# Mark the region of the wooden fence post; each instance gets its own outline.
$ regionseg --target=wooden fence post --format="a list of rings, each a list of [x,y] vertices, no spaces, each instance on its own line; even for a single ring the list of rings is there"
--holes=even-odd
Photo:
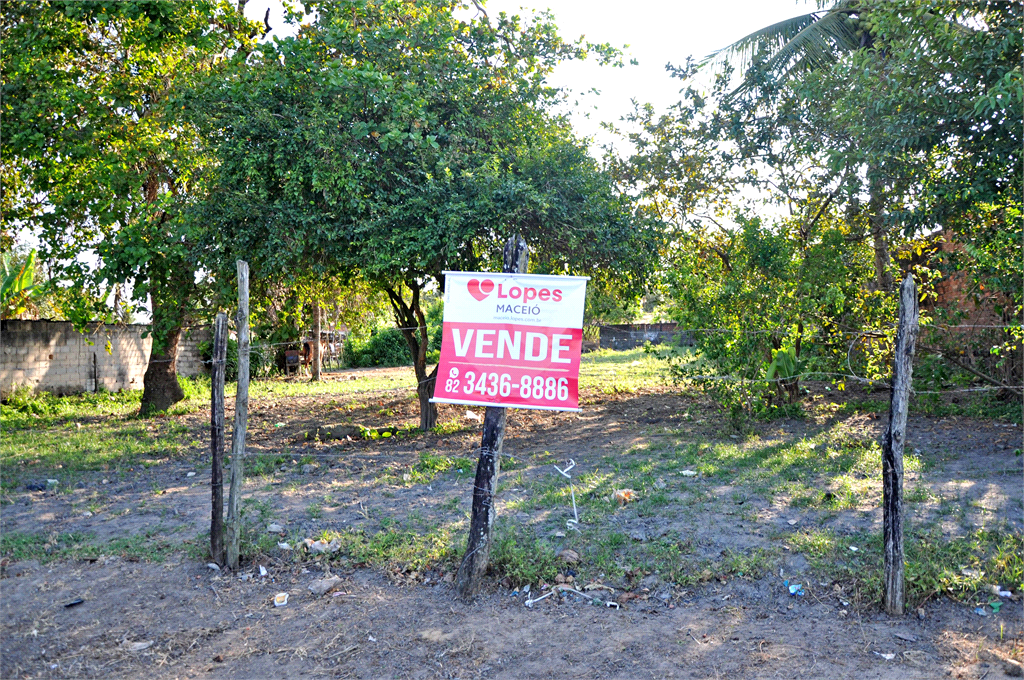
[[[883,436],[882,453],[883,495],[884,579],[884,608],[889,615],[903,615],[905,611],[904,555],[903,534],[903,453],[910,395],[914,353],[919,327],[919,314],[916,288],[912,275],[908,274],[900,287],[899,315],[893,366],[893,372],[888,427]]]
[[[245,445],[247,425],[250,363],[249,312],[249,277],[248,264],[240,259],[237,264],[239,309],[237,319],[238,353],[238,374],[235,407],[235,420],[232,439],[232,453],[227,535],[227,566],[232,569],[237,569],[239,564],[239,543],[241,530],[240,499],[243,478]]]
[[[227,328],[227,316],[222,312],[217,314],[215,321],[211,368],[211,482],[212,504],[210,542],[211,560],[220,565],[224,564],[223,469],[224,429],[224,393]]]
[[[315,299],[313,305],[313,335],[311,377],[312,382],[321,380],[322,366],[322,356],[320,340],[321,332],[321,307],[319,299]]]
[[[474,484],[471,523],[466,553],[456,575],[455,589],[462,598],[470,598],[478,592],[489,562],[489,555],[492,543],[492,530],[496,512],[494,508],[494,493],[500,468],[500,458],[506,426],[506,407],[486,407],[480,452]],[[528,250],[526,242],[518,235],[508,241],[504,250],[504,273],[526,273],[528,262]]]

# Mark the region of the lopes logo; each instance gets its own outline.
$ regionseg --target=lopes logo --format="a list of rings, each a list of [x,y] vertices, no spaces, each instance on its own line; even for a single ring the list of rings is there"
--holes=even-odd
[[[522,288],[514,286],[504,293],[502,284],[497,285],[497,298],[502,299],[510,298],[516,300],[521,299],[525,302],[535,299],[558,302],[562,301],[562,293],[560,289],[550,290],[546,288]],[[467,282],[468,292],[478,301],[484,301],[495,289],[495,283],[488,279],[482,280],[472,279]]]
[[[481,301],[485,299],[495,288],[493,281],[486,279],[482,282],[476,279],[471,279],[467,284],[468,291],[476,300]]]

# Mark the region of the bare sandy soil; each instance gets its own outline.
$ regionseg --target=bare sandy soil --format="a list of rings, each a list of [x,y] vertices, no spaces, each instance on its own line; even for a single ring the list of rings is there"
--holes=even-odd
[[[213,571],[199,558],[177,549],[162,563],[108,555],[90,561],[14,562],[3,565],[0,677],[288,678],[297,676],[450,678],[675,677],[712,678],[1001,678],[1008,668],[994,656],[1022,660],[1024,611],[1019,595],[996,614],[975,616],[972,606],[935,596],[907,617],[891,618],[810,570],[807,559],[787,549],[784,532],[809,524],[841,533],[880,528],[881,510],[870,488],[856,505],[838,510],[793,507],[785,497],[704,476],[667,481],[668,512],[643,517],[628,505],[607,521],[637,541],[668,533],[685,537],[697,556],[783,545],[780,562],[760,578],[715,577],[687,587],[657,577],[605,579],[613,597],[628,593],[620,609],[593,606],[570,596],[545,599],[529,609],[495,578],[475,603],[459,602],[450,591],[450,565],[414,575],[295,559],[293,553],[270,553],[244,565],[242,575]],[[467,475],[450,471],[421,484],[400,482],[424,451],[472,458],[480,427],[469,419],[462,431],[374,441],[307,441],[302,434],[319,424],[351,420],[371,426],[414,421],[416,403],[404,393],[379,392],[345,405],[332,398],[297,397],[253,404],[250,452],[284,455],[273,471],[247,480],[246,495],[265,504],[290,536],[310,536],[329,528],[376,530],[382,520],[455,522],[469,510],[472,489]],[[590,394],[581,414],[512,413],[504,451],[516,461],[499,498],[499,511],[542,535],[555,537],[569,510],[531,509],[520,487],[552,476],[552,463],[574,458],[579,476],[598,468],[609,453],[631,450],[671,437],[674,443],[732,441],[743,450],[801,441],[828,431],[868,440],[878,437],[885,418],[861,413],[770,423],[736,436],[701,399],[665,388],[630,394]],[[197,442],[189,457],[121,471],[85,473],[72,493],[17,492],[2,510],[2,530],[47,536],[86,531],[98,541],[150,532],[176,544],[209,529],[209,459],[204,450],[208,413],[177,417]],[[949,537],[986,525],[1020,533],[1024,528],[1020,430],[987,421],[911,417],[907,450],[918,449],[921,465],[908,473],[906,487],[922,488],[930,500],[909,504],[909,522],[936,522]],[[792,599],[781,584],[775,567],[807,584],[807,596]],[[315,598],[307,587],[330,572],[343,578],[332,593]],[[275,608],[271,600],[280,591],[291,594],[287,606]],[[466,409],[444,408],[442,421],[460,417]]]

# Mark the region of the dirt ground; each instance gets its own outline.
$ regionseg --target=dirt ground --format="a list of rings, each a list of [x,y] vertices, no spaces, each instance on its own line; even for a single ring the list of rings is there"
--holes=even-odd
[[[966,604],[936,597],[904,618],[887,617],[872,606],[842,605],[854,596],[812,573],[805,558],[784,546],[778,569],[808,585],[806,597],[790,598],[775,571],[759,578],[715,578],[691,587],[662,582],[655,574],[636,581],[607,579],[610,591],[632,595],[619,609],[593,606],[575,597],[548,598],[529,607],[494,578],[474,603],[457,601],[450,589],[451,573],[433,570],[410,577],[373,569],[333,566],[341,581],[332,593],[316,598],[307,587],[333,569],[324,562],[296,561],[290,553],[269,554],[235,574],[214,570],[179,549],[160,563],[108,555],[86,561],[14,562],[3,565],[0,675],[4,678],[150,677],[159,678],[411,677],[415,678],[682,677],[705,678],[1001,678],[1009,668],[998,657],[1024,659],[1024,609],[1019,593],[998,612],[980,617]],[[245,495],[265,503],[290,536],[309,536],[330,527],[374,529],[382,519],[452,519],[466,515],[472,488],[468,476],[450,470],[423,484],[391,483],[416,464],[422,451],[470,458],[479,441],[479,424],[468,418],[460,431],[372,441],[307,441],[302,434],[320,424],[353,420],[371,427],[415,421],[415,401],[397,389],[343,398],[326,396],[254,401],[249,452],[285,455],[279,466],[246,482]],[[552,475],[552,463],[575,459],[579,475],[598,466],[605,455],[672,436],[674,441],[735,441],[750,447],[806,440],[827,430],[876,440],[886,418],[859,412],[758,425],[738,436],[700,398],[665,387],[632,394],[588,394],[582,413],[512,412],[504,451],[518,462],[504,477],[517,486]],[[0,516],[2,531],[52,535],[88,531],[98,541],[147,533],[192,538],[209,528],[208,413],[175,417],[196,444],[188,457],[117,471],[86,473],[71,493],[17,491]],[[907,446],[921,457],[921,469],[908,471],[906,487],[921,487],[936,501],[909,504],[909,521],[938,521],[948,536],[986,525],[1024,532],[1020,428],[989,421],[911,417]],[[695,514],[682,511],[667,518],[637,516],[628,506],[611,519],[629,536],[674,532],[686,535],[700,555],[786,543],[779,533],[810,522],[838,532],[880,528],[882,512],[870,494],[860,506],[832,512],[794,508],[781,497],[766,498],[716,479],[671,480],[670,499],[681,507],[698,490],[706,500]],[[547,535],[566,513],[522,508],[522,490],[507,484],[498,498],[499,515],[513,503],[517,520]],[[443,406],[441,421],[464,418],[464,409]],[[943,514],[942,499],[957,499],[959,514]],[[273,596],[289,592],[288,605],[274,608]],[[737,516],[737,493],[748,502]]]

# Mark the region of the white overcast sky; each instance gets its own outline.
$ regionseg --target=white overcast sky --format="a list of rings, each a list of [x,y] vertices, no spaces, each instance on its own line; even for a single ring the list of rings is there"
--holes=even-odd
[[[609,43],[625,52],[627,65],[622,68],[601,67],[592,61],[584,63],[563,63],[551,77],[552,84],[572,90],[579,105],[572,113],[574,127],[582,136],[597,136],[598,141],[607,141],[599,134],[601,121],[615,122],[632,110],[631,100],[653,104],[658,112],[679,100],[680,82],[669,77],[665,69],[667,63],[683,65],[690,54],[699,59],[760,28],[817,9],[815,1],[797,0],[634,0],[630,2],[603,0],[491,0],[482,4],[493,19],[500,12],[525,16],[535,11],[551,10],[563,38],[571,41],[583,35],[590,42]],[[270,24],[274,30],[268,37],[293,33],[284,23],[280,0],[249,0],[244,13],[252,19],[262,19],[267,8],[271,9]],[[586,94],[595,87],[601,95]],[[629,58],[635,59],[639,64],[629,65]]]

